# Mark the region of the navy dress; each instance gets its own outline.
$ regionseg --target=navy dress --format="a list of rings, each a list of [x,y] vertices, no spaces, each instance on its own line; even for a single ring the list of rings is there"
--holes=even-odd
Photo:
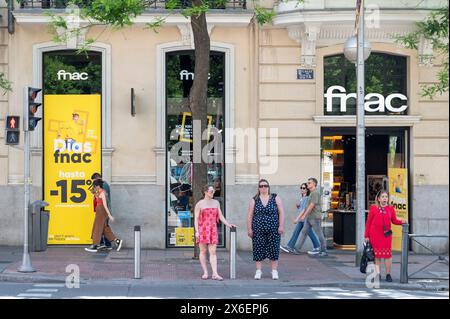
[[[277,195],[272,193],[266,206],[264,206],[259,196],[255,200],[255,204],[252,224],[253,236],[252,240],[253,246],[253,261],[262,261],[267,258],[274,261],[279,259],[280,240],[281,236],[278,234],[279,222],[279,216],[277,204],[275,199]]]

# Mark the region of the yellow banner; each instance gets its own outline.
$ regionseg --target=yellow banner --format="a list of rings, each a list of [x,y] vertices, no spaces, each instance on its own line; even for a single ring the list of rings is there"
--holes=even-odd
[[[48,244],[92,244],[91,233],[94,218],[93,203],[93,198],[88,189],[91,184],[91,175],[95,172],[101,173],[101,95],[44,95],[44,200],[49,203],[50,219]]]
[[[177,227],[175,230],[176,242],[176,246],[194,246],[194,228],[192,227]]]
[[[408,200],[408,170],[403,168],[389,168],[388,171],[390,202],[391,205],[394,206],[397,217],[408,221],[408,207],[409,209]],[[392,249],[396,251],[401,251],[402,243],[402,226],[392,225],[393,236]]]

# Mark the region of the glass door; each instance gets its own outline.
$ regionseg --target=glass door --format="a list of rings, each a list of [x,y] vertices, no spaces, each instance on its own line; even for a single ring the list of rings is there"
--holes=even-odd
[[[180,51],[166,53],[166,141],[167,163],[167,198],[166,202],[167,208],[166,247],[194,247],[194,211],[193,192],[198,190],[192,190],[192,166],[193,156],[192,152],[193,140],[192,116],[189,104],[189,94],[194,78],[194,51]],[[210,57],[210,75],[208,85],[208,100],[207,111],[208,129],[211,133],[212,129],[219,134],[210,134],[208,142],[215,146],[209,148],[208,183],[216,188],[214,196],[221,204],[221,208],[225,215],[224,198],[224,128],[224,70],[225,57],[224,53],[212,51]],[[224,245],[224,227],[219,225],[219,247]]]

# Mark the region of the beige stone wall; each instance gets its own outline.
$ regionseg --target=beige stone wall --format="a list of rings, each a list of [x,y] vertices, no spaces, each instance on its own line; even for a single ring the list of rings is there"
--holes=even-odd
[[[3,128],[5,127],[5,118],[8,113],[8,101],[9,93],[0,91],[0,157],[0,185],[7,185],[8,157],[8,151],[9,147],[5,145],[5,132]],[[0,16],[1,14],[0,23],[0,73],[4,73],[7,79],[9,76],[9,70],[8,63],[9,59],[8,50],[9,35],[7,27],[8,20],[7,17],[6,1],[0,0]]]
[[[147,180],[154,180],[157,174],[156,155],[154,149],[157,145],[156,136],[157,117],[156,102],[157,91],[156,84],[156,67],[157,45],[182,41],[178,27],[163,27],[157,34],[140,26],[136,26],[119,31],[105,30],[99,27],[95,28],[86,36],[94,38],[97,42],[111,45],[112,121],[111,139],[114,151],[112,157],[112,179],[122,180],[131,177],[143,178]],[[255,63],[251,54],[255,55],[250,39],[254,37],[251,27],[236,28],[214,27],[211,36],[211,42],[224,43],[234,46],[234,57],[235,66],[232,71],[233,77],[239,81],[232,80],[236,97],[232,103],[235,113],[233,121],[235,127],[256,127],[256,107],[251,87],[257,88],[250,83],[254,80]],[[11,75],[15,90],[10,94],[9,113],[22,114],[22,87],[31,84],[33,79],[32,65],[33,45],[52,41],[45,25],[18,25],[8,53],[12,57],[10,68],[15,71]],[[19,180],[23,173],[22,151],[9,148],[9,156],[3,161],[10,166],[4,169],[0,175],[5,185],[9,179]],[[130,115],[130,88],[135,88],[137,103],[136,117]],[[247,175],[250,170],[256,172],[256,164],[239,164],[236,171]],[[3,145],[0,152],[4,152]],[[40,170],[37,166],[34,170]]]
[[[278,169],[272,174],[263,174],[262,177],[266,178],[274,185],[295,185],[311,176],[319,177],[320,171],[320,126],[314,124],[312,116],[316,114],[316,80],[300,81],[296,80],[296,73],[300,65],[300,45],[289,37],[286,29],[278,29],[266,28],[261,30],[259,50],[260,58],[259,73],[259,127],[266,128],[278,128],[279,146]]]

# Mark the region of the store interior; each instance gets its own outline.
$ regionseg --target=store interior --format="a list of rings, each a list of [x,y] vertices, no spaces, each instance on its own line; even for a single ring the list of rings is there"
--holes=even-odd
[[[322,176],[323,200],[323,209],[328,212],[328,219],[333,224],[332,239],[335,247],[345,249],[353,249],[355,244],[356,172],[356,135],[354,129],[343,128],[322,130]],[[382,188],[388,189],[388,168],[406,168],[405,143],[408,133],[403,129],[392,129],[375,128],[366,130],[365,149],[366,172],[365,177],[366,211],[375,203],[375,195]]]

